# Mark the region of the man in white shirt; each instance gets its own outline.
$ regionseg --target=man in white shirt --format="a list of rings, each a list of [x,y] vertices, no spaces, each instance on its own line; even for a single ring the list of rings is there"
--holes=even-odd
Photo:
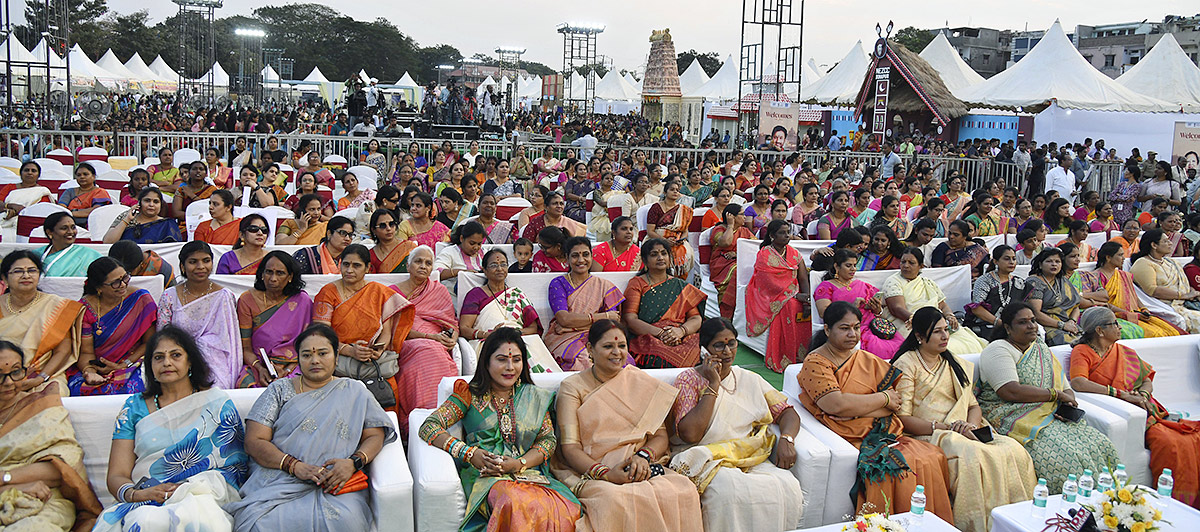
[[[1075,175],[1071,170],[1073,162],[1072,158],[1067,155],[1060,155],[1058,159],[1059,165],[1046,173],[1046,191],[1056,190],[1062,198],[1072,201],[1075,185]]]
[[[1031,156],[1024,141],[1023,141],[1018,144],[1017,151],[1013,153],[1012,161],[1018,166],[1023,176],[1028,171],[1032,163]]]
[[[367,107],[370,111],[377,107],[378,103],[379,90],[378,87],[378,79],[371,77],[369,86],[365,87],[364,90],[366,94]]]
[[[580,148],[579,154],[580,156],[579,160],[585,163],[591,159],[598,141],[592,134],[590,127],[585,126],[580,130],[581,136],[570,143],[572,145]]]

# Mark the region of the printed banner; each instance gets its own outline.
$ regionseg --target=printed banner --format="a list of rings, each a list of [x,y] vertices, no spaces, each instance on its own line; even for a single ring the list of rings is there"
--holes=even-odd
[[[759,149],[774,151],[794,151],[797,147],[797,133],[799,118],[799,110],[798,105],[789,102],[763,102],[759,105]]]

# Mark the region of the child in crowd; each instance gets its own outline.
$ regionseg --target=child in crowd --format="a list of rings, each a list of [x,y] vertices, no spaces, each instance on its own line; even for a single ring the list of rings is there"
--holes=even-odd
[[[534,253],[532,242],[525,238],[519,238],[513,245],[514,254],[517,260],[509,267],[509,273],[532,273],[532,258]]]

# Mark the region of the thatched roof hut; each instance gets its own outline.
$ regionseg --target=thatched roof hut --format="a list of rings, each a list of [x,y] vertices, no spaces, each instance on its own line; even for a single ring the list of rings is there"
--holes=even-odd
[[[856,100],[856,116],[873,111],[875,102],[875,71],[878,66],[891,65],[890,87],[887,106],[888,110],[901,113],[930,112],[937,121],[945,125],[955,118],[968,114],[969,106],[954,96],[944,83],[938,73],[927,61],[897,42],[889,40],[886,54],[882,59],[872,55],[872,62],[865,75]]]

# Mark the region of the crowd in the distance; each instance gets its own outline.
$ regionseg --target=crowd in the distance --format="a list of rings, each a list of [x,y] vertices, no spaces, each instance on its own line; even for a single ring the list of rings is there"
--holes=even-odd
[[[1054,417],[1057,403],[1075,404],[1074,390],[1111,394],[1146,409],[1158,422],[1146,429],[1153,471],[1174,470],[1177,499],[1195,505],[1200,472],[1185,459],[1200,443],[1193,421],[1173,421],[1151,395],[1153,370],[1115,340],[1200,332],[1200,256],[1184,268],[1168,257],[1200,255],[1200,215],[1181,216],[1198,195],[1163,161],[1144,180],[1138,163],[1107,196],[1074,193],[1088,178],[1073,171],[1086,149],[1078,144],[1045,174],[1046,192],[993,181],[972,192],[953,170],[942,176],[926,161],[909,169],[895,146],[884,142],[881,164],[865,168],[830,160],[815,166],[794,155],[774,161],[739,152],[657,163],[635,148],[622,159],[612,147],[516,154],[506,159],[450,144],[413,144],[389,159],[372,141],[358,159],[376,170],[379,182],[365,184],[353,173],[323,166],[310,145],[288,153],[271,143],[255,156],[246,146],[177,166],[170,147],[157,148],[158,163],[132,170],[117,203],[130,207],[107,227],[86,227],[91,237],[112,244],[104,255],[75,241],[92,210],[112,202],[87,162],[72,168],[79,186],[54,196],[37,182],[42,168],[32,161],[20,167],[21,183],[0,187],[8,220],[28,204],[55,199],[69,211],[48,215],[42,228],[50,244],[17,248],[0,261],[6,292],[0,301],[0,410],[20,408],[22,433],[51,431],[42,425],[63,417],[58,395],[133,394],[116,420],[106,485],[119,504],[102,510],[90,490],[68,422],[57,438],[19,440],[29,458],[51,448],[56,468],[30,459],[10,458],[16,496],[48,502],[32,517],[69,529],[71,520],[97,518],[99,531],[161,522],[234,523],[237,529],[364,528],[371,518],[360,472],[395,435],[383,411],[396,411],[405,438],[409,411],[438,408],[419,428],[420,438],[455,457],[469,496],[465,526],[523,529],[549,520],[555,530],[788,530],[797,526],[803,505],[794,466],[799,416],[762,377],[733,365],[739,334],[728,319],[743,300],[747,335],[766,336],[766,364],[775,372],[802,361],[800,404],[861,451],[857,503],[903,512],[919,478],[934,512],[963,529],[985,531],[992,506],[1030,499],[1035,477],[1047,478],[1056,492],[1067,474],[1116,466],[1116,450],[1098,430]],[[922,269],[968,265],[974,285],[970,305],[955,309]],[[209,215],[170,263],[152,245],[184,241],[183,215],[195,201],[207,201]],[[762,240],[744,298],[737,298],[737,252],[739,239]],[[84,295],[77,302],[39,289],[42,277],[83,277]],[[244,423],[221,389],[266,387]],[[460,375],[463,350],[477,354],[477,370],[438,406],[439,381]],[[697,286],[704,261],[724,318],[704,320],[707,297]],[[549,273],[546,301],[534,301],[517,285],[526,273]],[[555,395],[533,386],[529,373],[574,370]],[[261,214],[233,216],[234,205],[292,210],[276,228]],[[1069,386],[1047,346],[1074,343]],[[161,276],[165,289],[157,300],[129,283],[134,276]],[[253,275],[252,287],[237,295],[213,275]],[[864,270],[896,270],[880,287],[854,278]],[[799,238],[831,241],[804,258],[791,243]],[[669,385],[640,369],[688,368]],[[596,272],[637,272],[623,289]],[[1133,286],[1168,305],[1151,314]],[[509,197],[528,200],[516,213],[500,213]],[[1019,246],[985,244],[997,235],[1011,235]],[[463,272],[481,274],[474,287],[459,286]],[[1108,233],[1108,242],[1093,250],[1090,233]],[[697,225],[705,231],[698,250],[688,238]],[[304,289],[317,275],[330,275],[318,291]],[[371,274],[409,274],[388,285]],[[810,287],[808,269],[829,272]],[[979,383],[972,366],[963,355],[979,356]],[[295,164],[294,176],[280,171],[279,161]],[[979,443],[989,425],[996,443]],[[461,438],[447,430],[462,421]]]

